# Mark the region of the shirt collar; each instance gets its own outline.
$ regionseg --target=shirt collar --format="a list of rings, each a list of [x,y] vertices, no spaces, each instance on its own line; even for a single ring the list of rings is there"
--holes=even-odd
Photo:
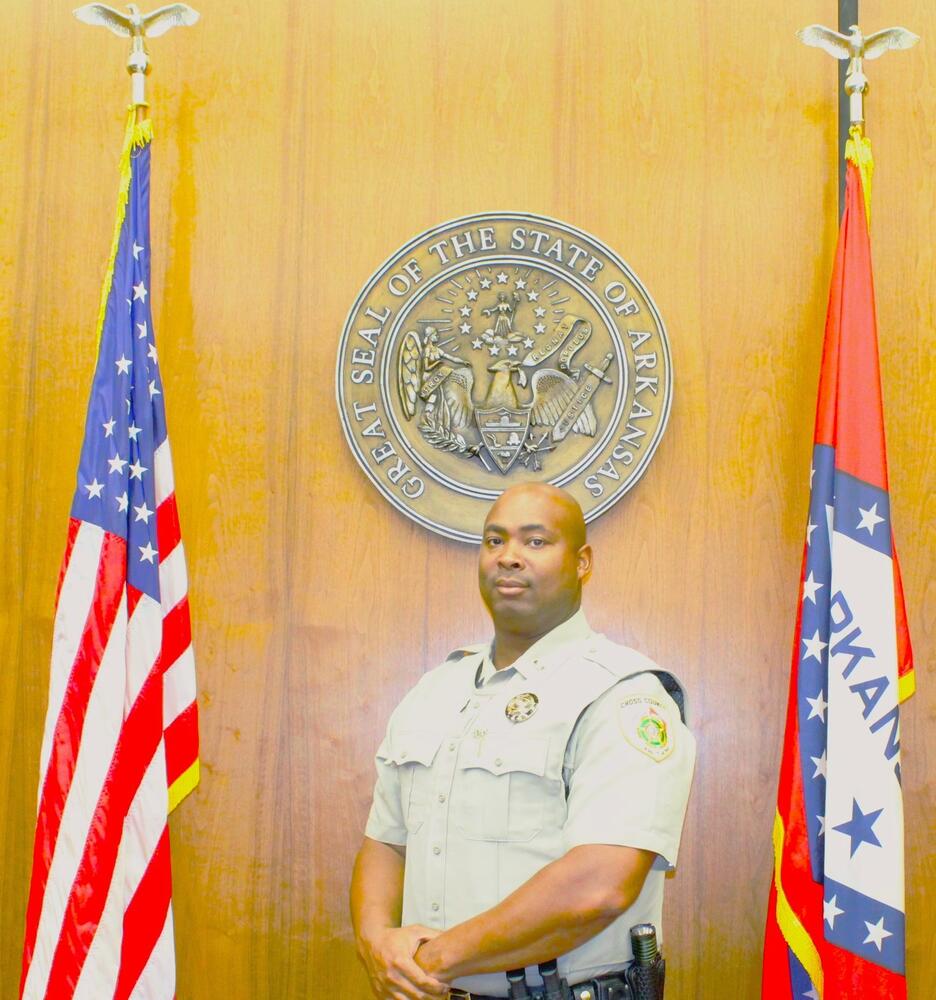
[[[526,679],[532,668],[547,660],[555,660],[555,654],[568,645],[589,638],[593,633],[583,610],[579,608],[574,614],[538,640],[512,664],[499,670],[494,667],[492,659],[493,641],[485,652],[479,671],[477,686],[481,687],[496,676],[512,676],[514,670]]]

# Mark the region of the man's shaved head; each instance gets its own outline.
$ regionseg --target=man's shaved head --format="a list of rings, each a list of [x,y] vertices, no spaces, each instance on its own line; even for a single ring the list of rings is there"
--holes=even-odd
[[[546,483],[527,483],[507,489],[491,508],[485,521],[479,560],[479,583],[482,597],[494,621],[496,634],[536,639],[570,617],[580,606],[582,585],[591,573],[592,559],[582,511],[574,497],[566,491]]]
[[[554,514],[556,519],[555,523],[576,550],[587,542],[586,527],[582,510],[577,500],[567,491],[548,483],[533,482],[512,486],[506,490],[491,508],[485,520],[485,526],[491,523],[496,523],[498,511],[517,502],[526,504],[531,510],[545,504]]]

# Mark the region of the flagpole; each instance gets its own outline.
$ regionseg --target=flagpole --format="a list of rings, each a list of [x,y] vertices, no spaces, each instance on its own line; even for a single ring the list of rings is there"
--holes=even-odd
[[[843,213],[845,204],[846,162],[841,153],[849,136],[850,122],[850,102],[843,99],[847,74],[847,62],[841,61],[838,66],[838,143],[837,148],[839,155],[839,219]],[[847,33],[851,25],[859,23],[859,0],[838,0],[838,32]]]
[[[840,212],[844,208],[845,164],[842,153],[846,136],[863,138],[865,121],[864,97],[868,91],[868,79],[864,71],[864,62],[877,58],[889,49],[907,49],[919,42],[919,36],[900,26],[881,30],[865,37],[857,23],[858,0],[839,0],[839,28],[843,29],[847,20],[854,18],[846,33],[814,24],[796,32],[797,36],[804,44],[821,48],[840,61],[848,60],[847,65],[839,66],[839,80],[848,98],[848,110],[846,115],[844,102],[839,101],[839,148],[836,153],[840,158]]]
[[[135,111],[135,119],[138,123],[146,117],[148,105],[146,98],[145,81],[151,70],[151,63],[145,41],[149,37],[157,37],[177,26],[191,26],[199,20],[200,14],[185,3],[176,3],[162,7],[148,14],[143,14],[135,4],[127,4],[127,15],[99,3],[90,3],[76,9],[72,12],[76,18],[84,23],[106,27],[115,35],[131,38],[131,47],[126,66],[131,78],[131,106]]]

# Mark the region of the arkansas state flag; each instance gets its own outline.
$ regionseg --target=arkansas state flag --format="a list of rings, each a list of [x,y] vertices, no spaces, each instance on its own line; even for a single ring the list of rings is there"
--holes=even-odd
[[[794,641],[786,727],[773,838],[775,866],[766,927],[762,988],[764,1000],[863,998],[894,1000],[906,998],[903,831],[900,761],[899,703],[913,692],[912,658],[889,503],[867,209],[871,168],[870,145],[855,128],[848,143],[846,197],[832,279],[821,368],[811,476],[811,492]]]

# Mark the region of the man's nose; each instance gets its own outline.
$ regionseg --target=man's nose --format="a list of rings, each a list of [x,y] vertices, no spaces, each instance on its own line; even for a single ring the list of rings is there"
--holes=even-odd
[[[522,566],[522,559],[518,547],[511,542],[507,542],[502,547],[498,556],[498,564],[503,568],[517,568]]]

